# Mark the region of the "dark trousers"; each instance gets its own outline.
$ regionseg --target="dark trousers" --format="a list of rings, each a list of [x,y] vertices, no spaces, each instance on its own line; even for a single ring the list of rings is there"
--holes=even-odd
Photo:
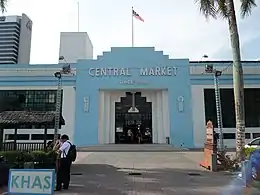
[[[67,158],[61,158],[60,161],[57,173],[57,182],[56,189],[59,190],[62,188],[62,184],[63,184],[63,188],[66,189],[69,187],[70,179],[70,175],[71,161]]]

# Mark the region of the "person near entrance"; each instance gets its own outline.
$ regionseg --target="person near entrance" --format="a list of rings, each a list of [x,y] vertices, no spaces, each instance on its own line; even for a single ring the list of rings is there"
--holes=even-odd
[[[128,129],[127,134],[128,139],[128,143],[132,143],[133,139],[133,133],[131,129]]]
[[[58,151],[58,152],[60,159],[60,160],[57,172],[56,189],[56,191],[61,191],[62,187],[66,190],[67,189],[69,188],[70,178],[70,170],[72,162],[72,161],[69,156],[69,152],[72,145],[69,141],[69,139],[68,135],[62,135],[60,141],[61,141],[61,145]],[[62,185],[63,183],[63,187]]]
[[[137,140],[138,144],[141,144],[142,140],[142,137],[141,128],[139,124],[137,127],[137,132],[136,137],[137,135]]]

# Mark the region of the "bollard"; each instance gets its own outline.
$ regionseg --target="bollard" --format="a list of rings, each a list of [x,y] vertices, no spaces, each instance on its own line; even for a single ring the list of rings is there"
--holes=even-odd
[[[242,178],[243,183],[245,187],[250,186],[251,186],[252,180],[252,167],[251,162],[250,160],[246,160],[241,162]]]
[[[170,144],[170,138],[168,137],[166,137],[166,144]]]
[[[211,153],[211,157],[210,161],[211,159],[210,165],[210,169],[212,172],[216,172],[217,170],[217,154],[213,153],[212,155]]]

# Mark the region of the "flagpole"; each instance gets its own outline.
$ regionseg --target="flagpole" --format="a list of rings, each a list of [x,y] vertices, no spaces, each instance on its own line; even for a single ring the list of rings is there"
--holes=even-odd
[[[133,5],[132,7],[131,13],[132,19],[132,47],[134,47],[134,23],[133,10]]]
[[[78,21],[78,31],[79,33],[79,29],[80,17],[80,12],[79,14],[80,10],[79,0],[78,0],[77,5],[78,19],[77,17]]]

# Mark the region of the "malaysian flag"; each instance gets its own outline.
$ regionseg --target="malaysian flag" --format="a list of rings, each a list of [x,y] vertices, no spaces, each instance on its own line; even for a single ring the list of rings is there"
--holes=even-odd
[[[132,13],[133,17],[134,17],[139,20],[143,22],[144,22],[144,20],[136,11],[132,10]]]

